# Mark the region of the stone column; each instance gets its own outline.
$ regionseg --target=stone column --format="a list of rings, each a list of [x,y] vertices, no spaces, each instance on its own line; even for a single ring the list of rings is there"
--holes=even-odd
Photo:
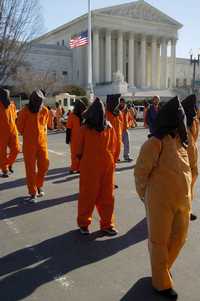
[[[141,43],[141,86],[142,88],[146,87],[146,37],[144,36],[142,36]]]
[[[99,32],[96,28],[93,32],[93,61],[94,71],[93,69],[94,75],[94,81],[95,83],[99,83],[100,81],[100,58],[99,53],[100,47],[99,36]]]
[[[167,43],[166,39],[163,38],[161,42],[161,71],[160,69],[161,73],[161,89],[166,89],[167,85]]]
[[[157,52],[157,41],[156,37],[152,37],[152,63],[151,67],[152,66],[151,70],[152,74],[152,82],[151,84],[153,89],[156,89],[157,88],[157,84],[158,72],[157,73],[158,66],[157,55],[158,57]]]
[[[111,82],[112,78],[111,71],[111,31],[109,30],[106,31],[105,44],[105,81],[107,82]]]
[[[135,46],[134,35],[133,33],[130,33],[129,39],[129,43],[128,60],[128,83],[130,86],[134,86],[135,81],[134,80],[134,71],[135,67],[134,60],[135,55],[134,50]]]
[[[118,32],[117,45],[117,71],[120,71],[122,75],[123,73],[123,34],[122,32]]]
[[[175,88],[176,86],[176,41],[177,43],[176,39],[172,39],[171,42],[171,73],[170,88]]]

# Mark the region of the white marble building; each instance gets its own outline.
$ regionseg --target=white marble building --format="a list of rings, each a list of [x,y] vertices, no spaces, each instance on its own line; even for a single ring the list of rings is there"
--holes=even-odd
[[[176,46],[178,38],[178,31],[182,28],[182,24],[173,19],[149,4],[142,0],[119,5],[96,10],[92,11],[92,38],[93,60],[93,80],[96,93],[101,95],[103,90],[107,93],[112,92],[113,85],[113,81],[116,82],[116,73],[123,75],[128,91],[131,92],[138,90],[164,90],[184,86],[190,86],[192,78],[192,69],[189,59],[180,59],[176,57]],[[39,69],[50,70],[64,75],[64,80],[68,83],[73,83],[87,88],[87,46],[69,50],[69,42],[71,37],[87,29],[87,14],[86,14],[40,37],[34,41],[34,45],[27,57],[27,61],[34,66],[35,70]],[[198,67],[197,74],[198,79],[200,75],[200,71]]]

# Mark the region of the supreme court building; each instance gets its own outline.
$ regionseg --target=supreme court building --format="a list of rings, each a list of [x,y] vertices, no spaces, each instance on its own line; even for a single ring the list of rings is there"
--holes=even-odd
[[[92,41],[93,63],[93,81],[96,94],[101,95],[113,92],[132,92],[138,90],[161,90],[172,89],[181,85],[191,85],[192,75],[192,68],[189,59],[178,59],[176,56],[176,48],[178,37],[178,31],[182,28],[182,24],[163,13],[143,0],[132,2],[96,10],[92,11]],[[65,83],[74,84],[87,87],[88,67],[87,46],[83,46],[79,48],[69,49],[69,44],[71,37],[88,29],[88,16],[86,14],[54,30],[43,35],[35,40],[32,47],[27,55],[27,61],[33,65],[35,70],[48,70],[61,77]],[[197,70],[197,77],[200,75],[199,70]]]

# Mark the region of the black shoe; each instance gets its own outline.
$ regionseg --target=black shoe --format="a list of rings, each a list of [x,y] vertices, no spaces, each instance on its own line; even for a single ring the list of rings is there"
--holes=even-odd
[[[3,171],[2,178],[8,178],[9,176],[8,171]]]
[[[101,230],[103,234],[104,233],[106,235],[110,236],[114,236],[118,234],[118,232],[115,228],[111,227],[106,229]]]
[[[170,300],[177,300],[178,296],[178,295],[174,289],[173,288],[165,289],[167,290],[162,290],[160,291],[154,288],[154,291],[158,294]]]
[[[118,158],[117,163],[120,163],[122,161],[119,159]]]
[[[89,235],[90,233],[88,227],[80,227],[80,233],[83,235]]]
[[[197,219],[197,216],[192,213],[190,215],[190,221],[193,221]]]
[[[119,186],[115,184],[114,187],[114,189],[118,189],[119,187]]]
[[[129,158],[124,158],[124,161],[128,162],[132,162],[133,160],[134,159],[127,157]]]
[[[13,171],[12,166],[9,166],[9,171],[12,173],[14,173],[14,169]]]

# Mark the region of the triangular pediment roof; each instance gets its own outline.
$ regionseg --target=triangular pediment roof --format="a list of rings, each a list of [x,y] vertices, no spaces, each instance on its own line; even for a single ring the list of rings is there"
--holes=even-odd
[[[106,15],[110,15],[124,17],[143,20],[148,21],[167,24],[181,28],[182,26],[183,25],[175,20],[143,0],[138,0],[140,1],[136,1],[119,5],[95,10],[96,13],[100,13]]]

